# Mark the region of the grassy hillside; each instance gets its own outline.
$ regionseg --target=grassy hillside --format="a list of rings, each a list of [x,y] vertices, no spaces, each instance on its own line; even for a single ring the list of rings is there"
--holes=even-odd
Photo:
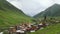
[[[0,29],[4,29],[10,26],[18,24],[28,22],[33,22],[31,21],[32,19],[32,18],[24,14],[23,12],[12,5],[5,0],[0,0]]]
[[[40,13],[34,16],[35,17],[39,17],[48,16],[53,17],[60,16],[60,5],[59,4],[55,4],[53,5],[45,10],[46,11],[43,11]]]

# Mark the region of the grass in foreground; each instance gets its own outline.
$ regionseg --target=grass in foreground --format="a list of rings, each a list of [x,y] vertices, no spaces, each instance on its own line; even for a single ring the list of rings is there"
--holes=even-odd
[[[42,30],[39,30],[33,33],[28,33],[31,34],[60,34],[60,22],[59,24],[55,24],[47,27]]]

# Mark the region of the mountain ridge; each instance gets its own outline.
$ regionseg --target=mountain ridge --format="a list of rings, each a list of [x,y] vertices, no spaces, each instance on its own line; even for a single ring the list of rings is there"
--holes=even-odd
[[[60,12],[59,13],[60,9],[60,5],[59,4],[55,4],[53,5],[45,10],[46,11],[43,11],[40,13],[34,16],[35,17],[41,17],[48,16],[55,17],[53,16],[57,17],[55,16],[60,16],[59,14]],[[57,15],[57,13],[58,13],[58,14]]]

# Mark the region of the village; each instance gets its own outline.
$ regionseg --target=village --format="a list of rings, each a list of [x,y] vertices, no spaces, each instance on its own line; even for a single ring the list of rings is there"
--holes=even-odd
[[[49,25],[44,23],[37,24],[33,24],[27,23],[29,24],[22,24],[17,26],[17,25],[13,27],[10,27],[9,32],[9,34],[26,34],[28,32],[34,32],[40,29],[42,29],[47,26]]]

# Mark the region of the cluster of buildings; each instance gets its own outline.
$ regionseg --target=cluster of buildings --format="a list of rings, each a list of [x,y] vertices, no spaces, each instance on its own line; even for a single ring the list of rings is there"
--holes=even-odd
[[[29,23],[25,23],[25,24],[18,25],[11,27],[10,27],[8,31],[9,31],[9,34],[26,34],[28,32],[34,32],[40,29],[42,29],[48,25],[49,24],[44,23],[36,24]]]

